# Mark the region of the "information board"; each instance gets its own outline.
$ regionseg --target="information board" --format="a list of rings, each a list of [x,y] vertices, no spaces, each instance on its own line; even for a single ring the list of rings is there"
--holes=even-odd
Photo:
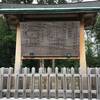
[[[78,21],[35,21],[31,22],[22,22],[20,23],[21,35],[21,46],[22,56],[53,56],[59,56],[63,57],[68,56],[73,56],[71,57],[78,56],[79,58],[79,38],[80,26],[80,22]]]

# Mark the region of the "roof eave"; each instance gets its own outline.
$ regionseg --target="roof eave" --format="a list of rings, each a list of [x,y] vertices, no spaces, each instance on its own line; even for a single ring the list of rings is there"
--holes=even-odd
[[[13,8],[15,9],[11,8],[7,9],[6,8],[0,9],[0,13],[3,14],[47,14],[51,13],[49,14],[62,13],[82,13],[86,12],[84,13],[89,12],[94,12],[92,13],[96,12],[100,12],[100,7],[98,8],[94,7],[96,8],[87,8],[89,9],[85,8],[69,8],[71,9],[67,8],[51,8],[53,9],[49,8],[22,8],[24,9],[18,8]]]

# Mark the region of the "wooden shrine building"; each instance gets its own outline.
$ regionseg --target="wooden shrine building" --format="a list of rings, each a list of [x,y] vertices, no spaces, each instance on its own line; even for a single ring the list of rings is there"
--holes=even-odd
[[[16,26],[16,46],[15,65],[15,72],[19,72],[21,67],[22,61],[22,60],[27,59],[74,59],[78,59],[80,60],[80,64],[81,72],[84,73],[86,72],[86,63],[85,48],[84,29],[94,25],[96,18],[97,13],[100,11],[100,4],[99,0],[94,2],[89,2],[75,3],[69,4],[49,5],[45,5],[25,4],[9,4],[1,3],[0,6],[0,13],[3,14],[7,21],[13,30]]]

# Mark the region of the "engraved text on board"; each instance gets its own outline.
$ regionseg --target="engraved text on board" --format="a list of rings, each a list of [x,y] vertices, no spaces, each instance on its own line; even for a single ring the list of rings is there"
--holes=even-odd
[[[21,33],[21,46],[22,56],[70,56],[79,56],[79,32],[80,22],[78,21],[34,21],[32,22],[22,22],[20,23]]]

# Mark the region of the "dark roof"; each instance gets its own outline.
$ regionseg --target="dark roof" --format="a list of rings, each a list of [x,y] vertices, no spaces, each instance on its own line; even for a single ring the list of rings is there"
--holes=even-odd
[[[11,14],[9,13],[13,14],[15,13],[18,14],[35,14],[39,13],[39,14],[43,13],[41,14],[46,13],[76,13],[91,12],[100,12],[100,1],[95,1],[93,2],[85,2],[79,3],[67,4],[51,5],[43,5],[27,4],[7,4],[1,3],[0,6],[0,13],[7,14]]]

